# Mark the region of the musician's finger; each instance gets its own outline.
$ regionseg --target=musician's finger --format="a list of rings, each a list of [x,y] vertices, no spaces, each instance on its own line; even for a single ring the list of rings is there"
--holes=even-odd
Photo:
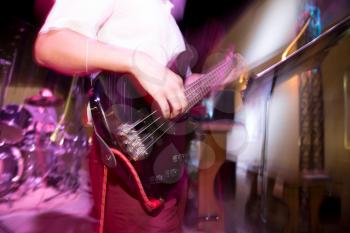
[[[181,107],[181,112],[182,112],[186,109],[188,102],[187,104],[187,99],[185,95],[185,90],[183,80],[180,78],[178,81],[178,85],[176,89],[175,88],[175,93],[177,98],[180,103]]]
[[[177,95],[174,95],[168,94],[167,99],[169,104],[171,108],[170,114],[170,118],[174,118],[176,116],[182,111],[182,107],[181,102]]]
[[[186,98],[184,90],[182,92],[181,90],[178,94],[178,98],[180,102],[181,106],[181,112],[185,111],[186,108],[188,104],[187,98]]]
[[[158,105],[161,111],[164,118],[169,118],[170,116],[170,107],[166,98],[164,95],[158,95],[154,97],[154,98]]]

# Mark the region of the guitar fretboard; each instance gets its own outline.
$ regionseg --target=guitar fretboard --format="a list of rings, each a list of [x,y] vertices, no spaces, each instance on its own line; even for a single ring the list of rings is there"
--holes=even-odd
[[[232,72],[233,75],[238,75],[239,73],[238,67],[239,63],[237,58],[231,51],[225,58],[225,59],[218,64],[207,73],[203,75],[197,80],[189,85],[185,87],[185,95],[188,101],[188,105],[185,112],[186,112],[199,102],[211,91],[221,84],[230,73]],[[237,72],[233,72],[235,68]]]

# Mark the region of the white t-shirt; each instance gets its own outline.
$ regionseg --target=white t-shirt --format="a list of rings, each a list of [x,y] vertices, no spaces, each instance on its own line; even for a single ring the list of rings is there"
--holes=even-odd
[[[142,51],[149,55],[162,64],[165,65],[178,54],[185,50],[185,45],[180,31],[171,13],[172,3],[167,0],[56,0],[56,1],[43,26],[40,32],[44,33],[52,29],[59,29],[66,28],[105,43],[138,51]]]

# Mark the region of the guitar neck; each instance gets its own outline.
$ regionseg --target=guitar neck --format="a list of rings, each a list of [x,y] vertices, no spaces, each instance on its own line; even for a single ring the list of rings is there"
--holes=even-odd
[[[197,80],[189,85],[185,87],[185,95],[188,101],[188,106],[185,112],[186,112],[203,99],[209,92],[213,90],[218,86],[222,84],[225,79],[230,73],[230,71],[235,74],[240,72],[232,72],[234,69],[238,69],[238,64],[234,57],[232,53],[227,55],[225,59],[218,64],[212,69],[207,73],[203,75]]]

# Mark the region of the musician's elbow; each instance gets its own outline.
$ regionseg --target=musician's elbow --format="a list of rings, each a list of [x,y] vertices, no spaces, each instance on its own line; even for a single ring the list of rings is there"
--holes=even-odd
[[[46,66],[48,62],[49,58],[50,51],[49,50],[47,47],[47,39],[45,38],[41,35],[40,34],[37,38],[34,46],[33,55],[36,62],[37,63],[42,66]]]

